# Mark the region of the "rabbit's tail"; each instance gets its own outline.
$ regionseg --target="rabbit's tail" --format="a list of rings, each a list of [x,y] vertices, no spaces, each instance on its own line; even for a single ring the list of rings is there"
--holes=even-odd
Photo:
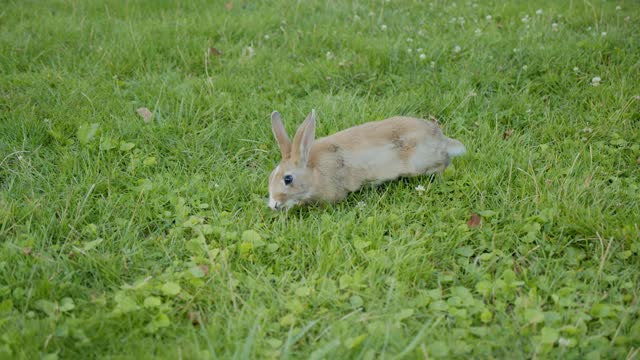
[[[459,141],[454,139],[448,138],[446,147],[448,155],[452,157],[460,156],[466,153],[466,149],[464,145]]]

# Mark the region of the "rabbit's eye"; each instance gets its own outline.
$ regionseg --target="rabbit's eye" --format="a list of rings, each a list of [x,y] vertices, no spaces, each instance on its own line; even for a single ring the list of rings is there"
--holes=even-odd
[[[283,179],[284,180],[284,184],[286,185],[290,185],[293,181],[293,176],[291,175],[285,175]]]

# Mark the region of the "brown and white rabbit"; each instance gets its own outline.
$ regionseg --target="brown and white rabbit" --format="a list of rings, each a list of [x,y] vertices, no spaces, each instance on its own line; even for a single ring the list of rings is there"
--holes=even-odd
[[[449,164],[451,157],[465,154],[465,147],[461,142],[444,136],[436,122],[408,117],[394,117],[384,120],[365,123],[316,140],[315,135],[315,110],[312,111],[298,129],[292,142],[287,134],[279,113],[275,110],[271,115],[272,129],[280,148],[282,159],[278,166],[271,172],[269,179],[269,207],[274,210],[287,209],[297,204],[323,201],[334,202],[344,199],[348,193],[357,190],[367,183],[380,183],[403,176],[414,176],[424,174],[442,173]]]

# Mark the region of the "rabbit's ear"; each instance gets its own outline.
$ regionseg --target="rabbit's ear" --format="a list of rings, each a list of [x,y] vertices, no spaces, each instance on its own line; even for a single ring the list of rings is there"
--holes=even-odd
[[[285,130],[280,114],[276,111],[271,113],[271,118],[272,130],[274,135],[279,145],[283,160],[284,159],[290,157],[291,147],[291,143],[290,139]]]
[[[302,165],[306,165],[309,157],[310,150],[313,144],[315,137],[315,111],[314,108],[298,129],[294,137],[293,142],[291,155],[293,160],[302,164]]]

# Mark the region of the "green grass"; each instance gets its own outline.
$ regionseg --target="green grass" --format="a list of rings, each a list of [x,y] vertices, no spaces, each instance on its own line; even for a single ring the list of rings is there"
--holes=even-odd
[[[9,1],[2,1],[0,21],[0,359],[169,358],[452,358],[639,358],[640,344],[640,9],[636,1],[459,2],[433,1],[236,1],[229,11],[221,1]],[[280,155],[270,129],[269,115],[275,108],[282,113],[287,129],[292,132],[312,107],[317,110],[319,137],[370,120],[399,115],[439,118],[446,134],[464,142],[470,152],[455,162],[442,179],[411,178],[356,192],[340,204],[274,213],[267,208],[267,177]],[[135,111],[142,106],[153,110],[154,119],[146,124]],[[480,227],[467,225],[473,213],[483,216]]]

